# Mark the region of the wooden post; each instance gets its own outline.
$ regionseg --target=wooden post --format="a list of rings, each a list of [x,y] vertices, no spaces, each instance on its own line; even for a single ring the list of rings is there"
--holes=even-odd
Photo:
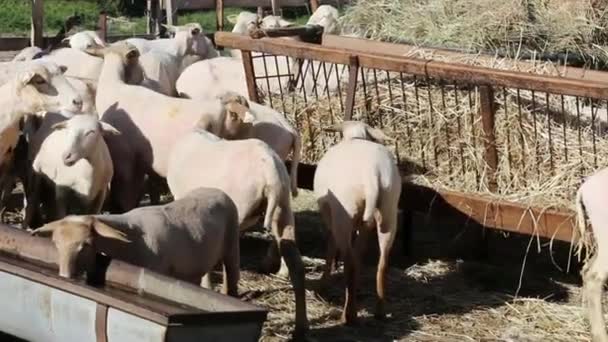
[[[246,76],[246,81],[248,90],[249,100],[258,103],[260,102],[259,99],[256,88],[255,75],[251,52],[246,50],[242,50],[241,52],[244,69]]]
[[[166,13],[167,23],[169,25],[177,25],[177,19],[176,10],[177,10],[175,7],[175,13],[174,10],[174,1],[176,0],[165,0]]]
[[[44,8],[44,0],[32,0],[31,28],[31,46],[36,46],[44,49],[43,42],[43,30]]]
[[[160,26],[162,19],[162,0],[153,0],[153,6],[154,28],[154,34],[157,38],[160,34],[161,30],[161,26]]]
[[[152,34],[153,28],[153,15],[152,0],[147,0],[146,3],[146,32],[148,35]]]
[[[99,15],[98,21],[99,33],[100,37],[102,38],[104,42],[107,42],[107,15],[103,10]]]
[[[496,146],[495,129],[495,114],[494,93],[492,87],[483,85],[485,86],[479,86],[480,102],[480,113],[482,121],[482,129],[484,140],[484,160],[486,164],[486,171],[485,171],[488,189],[492,192],[496,192],[498,185],[497,187],[496,173],[498,165],[498,155]]]
[[[313,13],[316,11],[319,6],[319,4],[318,0],[310,0],[310,4],[311,10]]]
[[[223,31],[224,27],[224,1],[222,0],[217,0],[215,1],[216,5],[216,30],[219,31]]]
[[[351,120],[354,108],[355,98],[357,86],[357,82],[359,70],[359,62],[357,56],[349,56],[349,63],[350,67],[346,98],[344,117],[344,120]]]
[[[272,12],[274,16],[280,15],[279,12],[278,0],[271,0],[271,4]]]

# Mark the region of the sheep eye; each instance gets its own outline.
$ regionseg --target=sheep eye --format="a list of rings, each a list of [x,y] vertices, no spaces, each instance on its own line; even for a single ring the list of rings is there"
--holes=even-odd
[[[42,85],[46,83],[46,80],[44,78],[40,77],[36,77],[32,80],[34,84],[38,85]]]

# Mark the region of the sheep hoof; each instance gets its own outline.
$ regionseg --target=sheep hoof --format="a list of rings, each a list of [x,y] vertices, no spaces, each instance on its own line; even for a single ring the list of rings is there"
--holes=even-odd
[[[376,320],[384,320],[386,319],[386,315],[384,307],[384,303],[380,302],[379,301],[376,305],[376,308],[374,316]]]

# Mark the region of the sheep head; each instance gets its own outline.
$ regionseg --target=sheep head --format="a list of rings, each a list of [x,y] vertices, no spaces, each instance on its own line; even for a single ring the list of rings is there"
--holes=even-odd
[[[85,248],[90,247],[95,248],[95,241],[100,238],[105,238],[117,240],[127,243],[131,242],[129,241],[124,233],[113,228],[107,224],[92,216],[68,216],[63,219],[51,222],[30,233],[33,235],[40,235],[51,234],[52,240],[58,251],[59,274],[63,277],[70,278],[74,276],[76,272],[78,257]]]
[[[74,88],[68,81],[64,75],[68,67],[58,65],[49,61],[37,60],[27,68],[17,73],[14,82],[14,86],[17,106],[14,110],[23,114],[33,113],[45,111],[77,113],[81,112],[83,104],[83,100]]]
[[[51,130],[64,130],[66,139],[66,149],[61,152],[63,163],[68,167],[72,166],[81,159],[87,159],[101,142],[102,136],[110,134],[118,135],[120,132],[109,124],[98,120],[97,116],[93,115],[75,115],[69,119],[62,121],[51,126]]]
[[[379,143],[384,143],[388,141],[393,141],[394,139],[388,136],[381,130],[370,126],[362,122],[356,121],[343,121],[343,122],[336,124],[323,128],[324,131],[333,132],[342,132],[344,140],[355,139],[362,139],[371,141]]]
[[[125,41],[120,41],[105,47],[100,46],[87,48],[84,51],[89,54],[98,57],[105,58],[106,55],[111,54],[120,56],[124,64],[129,65],[136,64],[139,62],[140,52],[134,45],[129,43]]]
[[[246,98],[236,93],[229,91],[223,93],[216,98],[220,103],[223,112],[222,114],[223,120],[222,127],[215,130],[212,130],[211,123],[207,116],[202,116],[197,125],[197,129],[201,130],[214,131],[214,133],[223,138],[228,139],[234,139],[241,138],[245,135],[247,135],[256,118],[251,112]]]

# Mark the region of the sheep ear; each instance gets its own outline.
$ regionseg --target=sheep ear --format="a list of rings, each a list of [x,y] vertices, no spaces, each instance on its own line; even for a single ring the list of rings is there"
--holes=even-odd
[[[40,77],[40,75],[35,72],[31,71],[27,71],[29,72],[25,72],[21,75],[20,80],[21,86],[25,86],[31,82],[36,76]]]
[[[367,134],[371,137],[371,139],[379,143],[384,143],[388,141],[394,141],[394,139],[385,134],[382,130],[368,126],[366,124],[366,130]]]
[[[53,233],[55,228],[55,225],[49,224],[47,224],[35,230],[31,230],[29,235],[36,236],[44,235],[48,233]]]
[[[95,219],[93,223],[93,228],[99,235],[104,237],[121,241],[128,243],[132,242],[126,238],[126,234],[113,228],[97,219]]]
[[[228,22],[234,25],[235,24],[236,24],[238,16],[238,14],[230,14],[232,15],[228,15],[227,18]]]
[[[113,134],[114,135],[119,135],[122,133],[121,132],[111,125],[105,122],[99,121],[99,122],[101,129],[103,135]]]
[[[102,58],[104,57],[105,49],[106,48],[98,47],[87,47],[89,48],[85,48],[84,52],[96,57],[100,57]]]
[[[177,32],[178,28],[176,26],[168,24],[160,24],[164,27],[170,32],[173,33]]]
[[[231,114],[232,116],[235,112],[243,122],[252,122],[254,118],[247,107],[239,103],[233,102],[229,102],[231,103],[226,104],[226,108]]]
[[[323,131],[330,132],[342,132],[343,128],[343,127],[342,123],[337,123],[323,128]]]
[[[65,120],[54,124],[51,126],[51,130],[58,130],[65,129],[67,126],[67,121],[69,120]]]
[[[280,19],[279,20],[279,25],[282,27],[289,27],[294,25],[295,24],[282,18]]]

